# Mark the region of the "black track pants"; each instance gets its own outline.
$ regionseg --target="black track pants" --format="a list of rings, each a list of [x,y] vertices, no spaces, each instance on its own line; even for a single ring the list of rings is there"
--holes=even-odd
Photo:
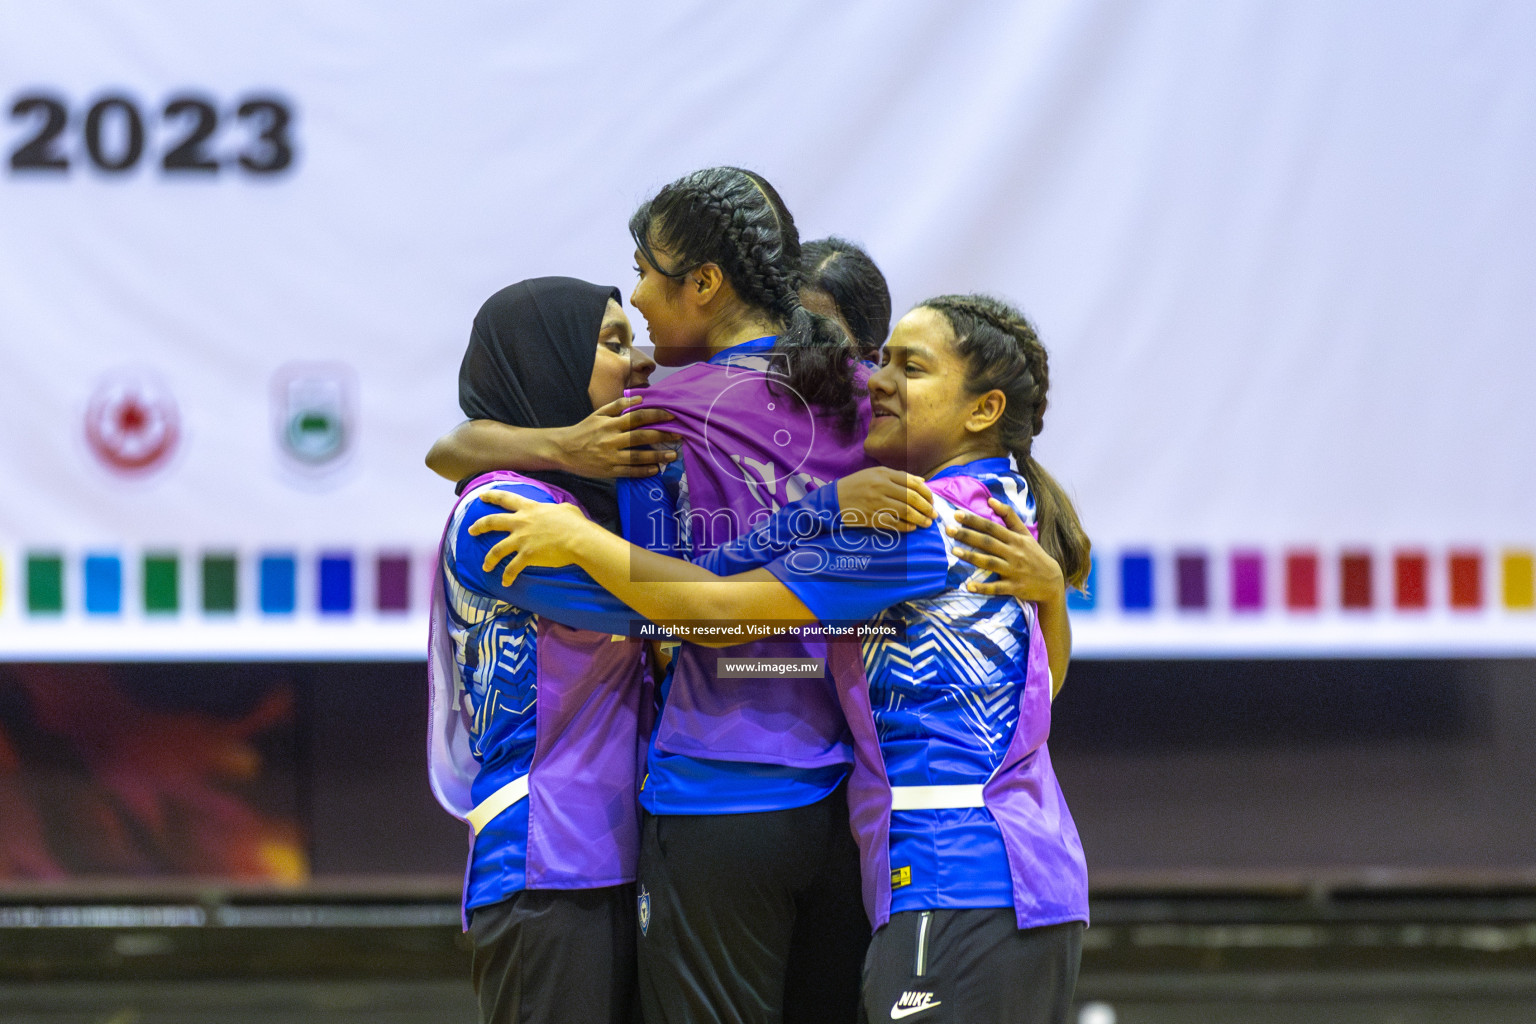
[[[844,786],[813,806],[757,814],[645,816],[640,859],[641,936],[639,940],[640,988],[645,1024],[850,1024],[857,1011],[860,972],[871,931],[862,907],[857,851],[849,827]]]
[[[635,990],[635,885],[630,884],[592,889],[522,891],[501,902],[473,910],[471,919],[472,973],[482,1024],[638,1024]]]
[[[860,1024],[911,1019],[912,1024],[1068,1024],[1081,953],[1083,922],[1076,922],[1019,930],[1013,908],[897,912],[875,935],[866,960]]]

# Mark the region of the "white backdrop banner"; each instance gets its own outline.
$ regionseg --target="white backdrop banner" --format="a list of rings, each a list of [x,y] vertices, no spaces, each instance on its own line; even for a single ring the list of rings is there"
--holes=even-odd
[[[929,294],[985,289],[1016,301],[1035,319],[1052,353],[1051,414],[1035,452],[1075,493],[1097,549],[1094,586],[1075,614],[1079,654],[1536,653],[1531,549],[1536,543],[1536,60],[1536,6],[1516,0],[1453,4],[1065,0],[1027,3],[459,3],[264,0],[246,4],[9,1],[0,7],[0,89],[5,105],[0,197],[0,654],[6,657],[422,657],[431,555],[453,492],[422,465],[430,441],[457,421],[455,375],[474,311],[493,290],[520,278],[557,272],[630,287],[629,213],[661,184],[696,167],[729,162],[758,169],[779,187],[807,239],[833,233],[862,241],[888,274],[899,311]]]

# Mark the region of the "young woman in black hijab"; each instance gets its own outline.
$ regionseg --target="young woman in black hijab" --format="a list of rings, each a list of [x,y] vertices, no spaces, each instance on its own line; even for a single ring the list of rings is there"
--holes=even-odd
[[[591,1024],[633,1024],[635,999],[638,748],[649,729],[651,686],[645,642],[628,638],[633,615],[568,572],[546,574],[509,587],[483,565],[490,538],[473,537],[468,528],[497,509],[483,498],[500,490],[543,502],[574,502],[597,522],[617,522],[613,483],[549,469],[522,473],[498,472],[465,481],[445,531],[433,605],[429,774],[439,801],[474,830],[463,905],[473,948],[472,972],[483,1022],[554,1020]],[[644,387],[655,363],[631,349],[632,332],[615,290],[568,278],[538,278],[497,291],[478,312],[460,373],[460,403],[466,415],[539,432],[574,426],[620,397],[625,387]]]
[[[542,278],[518,283],[493,295],[479,312],[460,376],[460,405],[468,419],[434,443],[425,460],[428,467],[440,475],[459,482],[492,469],[514,467],[557,482],[583,480],[583,488],[572,493],[594,497],[589,509],[608,526],[617,521],[611,479],[652,475],[677,455],[648,446],[680,440],[676,435],[650,427],[671,417],[661,409],[626,411],[641,399],[623,397],[619,364],[604,355],[611,338],[599,343],[592,385],[580,385],[585,376],[575,372],[591,352],[589,341],[566,320],[575,308],[560,298],[573,296],[575,284],[602,292],[602,330],[615,338],[620,323],[628,356],[632,332],[615,290],[564,278]],[[655,364],[642,354],[633,368],[637,378],[648,377]],[[502,347],[497,340],[515,337],[525,340],[520,346]],[[537,408],[524,388],[523,380],[539,395]],[[571,339],[570,351],[561,350],[555,338]],[[583,310],[598,297],[595,292],[584,295]],[[553,396],[541,394],[550,385],[558,390]]]

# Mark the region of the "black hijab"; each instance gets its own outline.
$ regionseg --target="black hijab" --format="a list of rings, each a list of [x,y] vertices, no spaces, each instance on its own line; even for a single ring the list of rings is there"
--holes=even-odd
[[[608,300],[620,300],[619,290],[568,277],[540,277],[519,282],[494,293],[477,313],[459,376],[459,405],[470,419],[488,419],[531,429],[575,425],[594,411],[588,391],[598,337]],[[593,520],[615,530],[618,516],[614,482],[587,478],[561,471],[539,471],[524,474],[564,489],[581,502]]]

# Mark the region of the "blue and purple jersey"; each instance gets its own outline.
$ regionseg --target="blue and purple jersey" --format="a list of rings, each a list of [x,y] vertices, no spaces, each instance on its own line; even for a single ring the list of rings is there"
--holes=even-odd
[[[639,839],[635,805],[641,735],[648,729],[650,697],[645,643],[630,638],[637,616],[578,570],[526,569],[510,588],[501,583],[500,566],[486,573],[482,560],[499,535],[470,536],[469,527],[483,515],[503,511],[478,499],[490,488],[503,489],[540,502],[575,501],[568,494],[538,481],[503,471],[473,481],[456,504],[445,530],[435,591],[430,667],[433,696],[428,758],[434,791],[445,808],[469,822],[474,830],[464,898],[465,911],[499,901],[522,888],[588,888],[633,881]]]
[[[1051,679],[1033,608],[1010,597],[972,594],[964,584],[989,575],[958,558],[945,531],[962,508],[998,521],[986,502],[990,496],[1011,504],[1031,526],[1036,513],[1026,482],[1000,457],[945,469],[927,482],[935,496],[935,523],[907,533],[846,528],[812,510],[790,531],[777,521],[724,548],[704,564],[734,572],[765,565],[822,623],[867,620],[868,632],[855,653],[851,643],[832,643],[831,654],[858,754],[850,789],[850,808],[863,855],[866,903],[877,926],[893,911],[1015,906],[1020,928],[1087,919],[1086,872],[1079,838],[1048,760]]]

